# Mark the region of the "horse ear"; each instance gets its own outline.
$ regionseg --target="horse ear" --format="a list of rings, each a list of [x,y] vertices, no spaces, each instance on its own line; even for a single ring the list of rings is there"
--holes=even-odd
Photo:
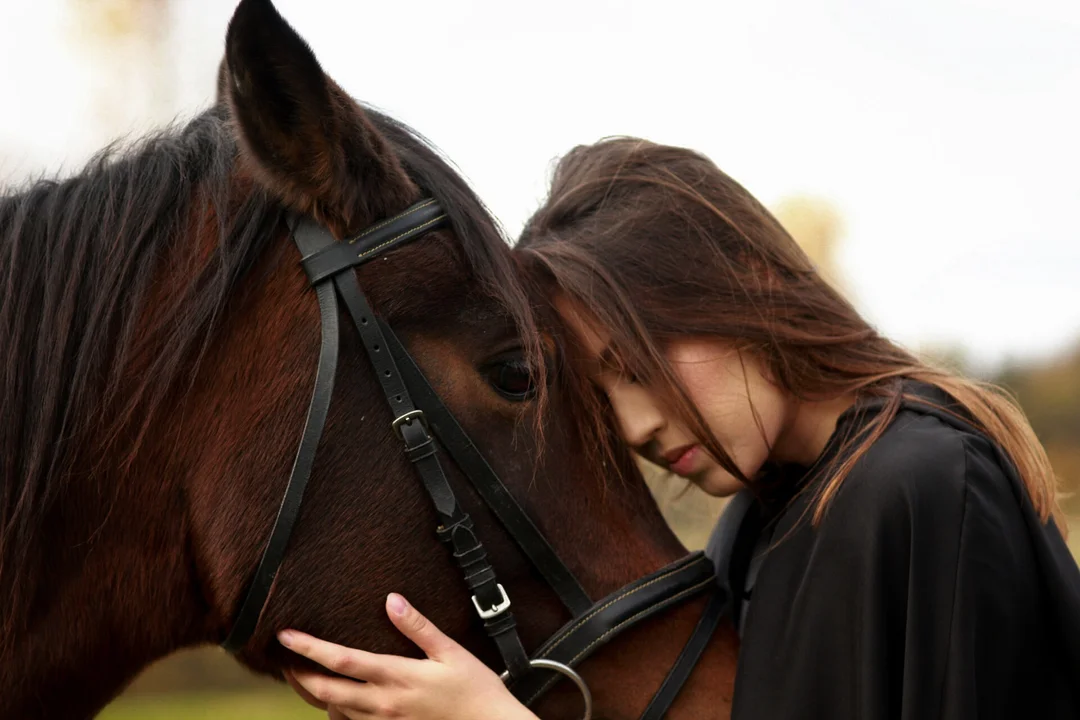
[[[386,139],[376,129],[361,108],[324,73],[309,46],[283,18],[269,0],[241,0],[228,27],[225,54],[218,88],[230,108],[244,158],[259,180],[286,205],[315,217],[340,238],[404,207],[418,196],[418,190],[408,177]]]

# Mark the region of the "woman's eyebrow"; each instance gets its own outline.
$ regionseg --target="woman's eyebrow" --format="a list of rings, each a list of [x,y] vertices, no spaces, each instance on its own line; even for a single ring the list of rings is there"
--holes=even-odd
[[[601,351],[596,358],[597,365],[601,370],[606,369],[621,370],[622,364],[612,345],[608,344]]]

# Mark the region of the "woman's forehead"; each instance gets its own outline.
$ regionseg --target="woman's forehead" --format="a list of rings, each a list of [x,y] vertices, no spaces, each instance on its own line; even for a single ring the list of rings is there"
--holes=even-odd
[[[557,295],[554,300],[554,305],[562,320],[577,337],[579,341],[590,356],[594,358],[599,358],[609,346],[611,338],[611,332],[601,324],[592,312],[587,309],[581,302],[563,295]]]

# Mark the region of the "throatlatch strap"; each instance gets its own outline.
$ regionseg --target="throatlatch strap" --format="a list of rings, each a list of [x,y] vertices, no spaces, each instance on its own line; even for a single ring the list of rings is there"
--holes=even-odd
[[[690,554],[665,567],[626,586],[598,601],[589,613],[568,623],[533,653],[533,657],[553,660],[574,668],[608,642],[625,630],[675,604],[715,588],[715,577],[712,563],[701,551]],[[535,671],[522,681],[511,685],[512,694],[527,705],[533,703],[563,677],[543,671]]]
[[[323,432],[333,392],[339,348],[338,306],[332,283],[324,282],[316,286],[321,318],[321,345],[316,377],[304,429],[291,472],[289,481],[270,536],[232,628],[221,647],[234,654],[245,645],[254,632],[269,595],[272,584],[284,555],[302,504],[305,490],[312,470],[318,445]],[[312,225],[303,225],[294,229],[294,238],[301,251],[311,252],[323,242],[323,231]]]
[[[730,597],[724,590],[718,587],[714,592],[688,641],[640,720],[661,720],[676,698],[693,670],[730,606]]]

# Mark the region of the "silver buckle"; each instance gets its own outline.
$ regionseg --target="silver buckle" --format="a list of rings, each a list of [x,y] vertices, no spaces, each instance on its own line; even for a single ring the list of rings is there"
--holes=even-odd
[[[475,595],[472,596],[472,601],[481,619],[487,620],[500,614],[506,610],[511,606],[511,602],[506,593],[502,585],[497,583],[497,588],[501,596],[500,602],[493,607],[487,610],[481,608]]]
[[[411,424],[414,419],[419,420],[425,430],[428,430],[426,419],[422,410],[414,410],[404,414],[397,418],[392,423],[392,428],[399,438],[404,440],[403,434],[401,428],[401,424]]]

